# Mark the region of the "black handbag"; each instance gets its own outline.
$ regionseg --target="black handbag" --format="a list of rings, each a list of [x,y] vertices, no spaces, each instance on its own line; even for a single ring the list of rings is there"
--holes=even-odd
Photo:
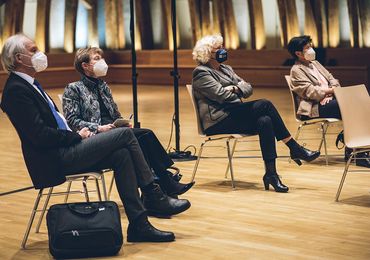
[[[335,143],[336,143],[336,147],[339,149],[341,149],[345,147],[344,138],[344,134],[343,129],[337,136]],[[343,145],[339,146],[339,144],[340,143]]]
[[[47,214],[47,222],[49,241],[49,249],[51,254],[56,258],[77,258],[116,255],[120,250],[123,243],[123,239],[119,209],[116,203],[112,201],[105,201],[101,202],[93,202],[58,204],[51,206]]]

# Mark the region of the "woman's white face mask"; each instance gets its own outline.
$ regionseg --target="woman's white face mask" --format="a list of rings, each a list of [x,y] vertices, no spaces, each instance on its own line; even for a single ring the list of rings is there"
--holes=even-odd
[[[303,52],[304,56],[305,59],[309,61],[311,61],[315,60],[315,52],[313,48],[311,46],[310,48]]]
[[[105,61],[104,59],[99,59],[93,66],[93,71],[96,77],[102,77],[106,75],[107,74],[108,66]]]

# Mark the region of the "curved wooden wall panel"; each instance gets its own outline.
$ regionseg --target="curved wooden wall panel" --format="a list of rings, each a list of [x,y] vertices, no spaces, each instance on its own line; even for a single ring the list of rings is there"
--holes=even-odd
[[[370,47],[370,4],[368,0],[349,0],[345,1],[333,0],[318,1],[304,0],[304,10],[297,10],[296,0],[276,0],[280,24],[280,33],[276,32],[275,38],[280,36],[283,48],[287,44],[290,38],[300,34],[299,28],[298,13],[305,15],[304,26],[304,34],[311,35],[317,47],[337,47],[350,45],[354,47]],[[264,23],[264,17],[272,15],[275,9],[261,0],[243,0],[248,7],[244,12],[249,18],[249,24],[237,24],[232,0],[182,0],[187,2],[190,9],[190,17],[181,16],[191,21],[191,30],[193,44],[204,35],[221,33],[224,37],[226,47],[230,49],[237,49],[241,47],[238,30],[244,30],[250,34],[248,46],[254,49],[263,49],[266,45],[266,38],[272,35],[266,35],[266,28],[272,25]],[[106,12],[98,12],[98,0],[65,0],[64,52],[74,52],[76,43],[76,16],[79,3],[83,4],[87,9],[88,45],[99,46],[98,24],[98,14],[104,14],[105,28],[99,28],[105,35],[105,49],[128,49],[125,39],[130,31],[125,31],[124,23],[129,17],[128,8],[123,8],[123,4],[128,3],[121,0],[106,0],[101,3]],[[154,39],[152,25],[154,20],[163,25],[161,32],[165,35],[161,38],[163,44],[156,44],[156,48],[162,48],[172,50],[171,5],[171,0],[157,0],[161,9],[162,17],[152,17],[150,12],[152,0],[135,0],[136,24],[136,49],[154,49]],[[22,30],[25,0],[2,0],[6,15],[1,29],[0,48],[3,41],[11,35]],[[41,50],[49,51],[49,15],[51,0],[37,0],[37,15],[35,39]],[[348,10],[350,32],[340,29],[340,16],[344,15],[341,10]],[[181,33],[178,29],[177,41],[179,46],[183,48],[191,48],[191,46],[181,44]],[[351,39],[351,43],[342,40],[342,34],[347,33],[346,39]],[[177,29],[180,23],[185,24],[183,20],[177,20]],[[281,48],[276,43],[276,48]],[[243,42],[242,47],[247,45]]]
[[[38,19],[36,21],[36,30],[35,41],[39,49],[44,52],[49,52],[49,24],[50,4],[51,0],[39,0],[37,3],[37,15]]]
[[[78,9],[78,0],[67,0],[69,1],[65,1],[65,18],[64,39],[64,50],[69,53],[73,52],[75,49],[76,29],[77,7]]]

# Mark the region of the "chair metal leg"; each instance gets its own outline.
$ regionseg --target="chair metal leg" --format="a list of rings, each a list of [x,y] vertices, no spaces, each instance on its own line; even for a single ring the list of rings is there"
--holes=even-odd
[[[97,194],[98,194],[99,201],[102,201],[101,193],[99,185],[99,180],[97,179],[95,179],[96,186],[97,190]]]
[[[298,139],[300,132],[303,127],[303,124],[300,124],[298,128],[295,136],[295,140],[298,141]]]
[[[40,189],[36,199],[35,202],[34,206],[32,210],[31,214],[26,230],[21,244],[21,248],[24,249],[26,248],[26,245],[30,231],[31,227],[32,227],[33,221],[35,217],[40,200],[43,194],[43,189]],[[52,189],[51,187],[50,189]]]
[[[324,140],[324,134],[322,133],[324,133],[323,129],[324,131],[323,124],[325,123],[322,123],[320,124],[322,135],[318,149],[318,151],[322,151],[321,150]]]
[[[232,156],[230,148],[230,139],[227,139],[226,141],[228,156],[229,163],[230,169],[231,178],[232,188],[235,189],[234,177],[233,170],[232,160]]]
[[[36,233],[39,233],[40,227],[46,211],[47,207],[49,203],[50,198],[52,193],[53,188],[50,188],[46,198],[45,201],[43,208],[42,207],[41,215],[40,215],[38,223],[36,227]]]
[[[326,135],[329,125],[327,124],[325,124],[325,128],[324,143],[325,156],[326,162],[326,166],[328,166],[328,160],[329,160],[327,148]]]
[[[72,183],[72,181],[69,181],[68,184],[66,193],[64,201],[64,203],[67,203],[69,196],[70,191]]]
[[[302,124],[300,124],[295,135],[294,139],[298,142],[298,138],[302,128],[303,128],[304,125]],[[288,162],[291,163],[291,159],[289,155],[289,157]]]
[[[84,177],[82,182],[84,190],[85,198],[86,198],[86,202],[90,202],[88,194],[87,183],[87,181],[88,177]]]
[[[325,123],[321,123],[321,127],[322,135],[321,141],[319,147],[319,149],[317,150],[321,151],[322,145],[323,144],[324,144],[324,148],[325,154],[326,165],[328,166],[328,155],[327,150],[326,137],[326,133],[328,128],[328,124],[324,122]]]
[[[342,177],[340,184],[338,188],[337,193],[335,199],[336,202],[338,202],[339,197],[345,180],[348,170],[348,169],[350,165],[350,163],[354,155],[354,153],[352,153],[346,163],[346,164]]]
[[[109,201],[111,194],[114,182],[114,172],[112,178],[110,185],[107,198],[108,198]]]
[[[108,200],[106,188],[105,178],[104,174],[105,176],[104,172],[101,177],[102,186],[103,192],[103,197],[106,202]]]
[[[237,142],[237,139],[235,139],[233,145],[231,155],[233,157],[235,150]],[[227,178],[228,172],[229,172],[230,164],[228,163],[225,174],[225,178]]]
[[[196,172],[200,161],[203,149],[203,145],[204,146],[206,142],[203,142],[200,147],[199,154],[198,152],[198,157],[194,167],[191,181],[192,182],[194,181]]]

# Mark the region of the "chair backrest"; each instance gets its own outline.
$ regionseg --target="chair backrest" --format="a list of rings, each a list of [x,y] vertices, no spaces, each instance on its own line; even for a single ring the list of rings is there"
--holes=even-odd
[[[297,113],[299,105],[298,100],[299,100],[297,94],[293,92],[293,87],[291,83],[291,79],[289,75],[285,75],[285,77],[287,84],[288,85],[291,96],[293,108],[294,117],[299,121],[301,121],[299,115],[297,115]]]
[[[59,111],[63,111],[63,94],[59,94],[57,95],[60,102],[60,104],[61,110]]]
[[[187,83],[186,87],[188,91],[190,98],[194,109],[195,115],[196,113],[197,124],[198,134],[202,136],[205,136],[206,134],[204,132],[201,121],[200,119],[198,106],[196,102],[194,97],[192,85],[188,84]]]
[[[359,85],[337,88],[334,89],[335,95],[337,99],[341,113],[343,123],[344,131],[344,140],[347,147],[352,148],[370,146],[370,122],[369,118],[370,110],[370,97],[364,84]]]

